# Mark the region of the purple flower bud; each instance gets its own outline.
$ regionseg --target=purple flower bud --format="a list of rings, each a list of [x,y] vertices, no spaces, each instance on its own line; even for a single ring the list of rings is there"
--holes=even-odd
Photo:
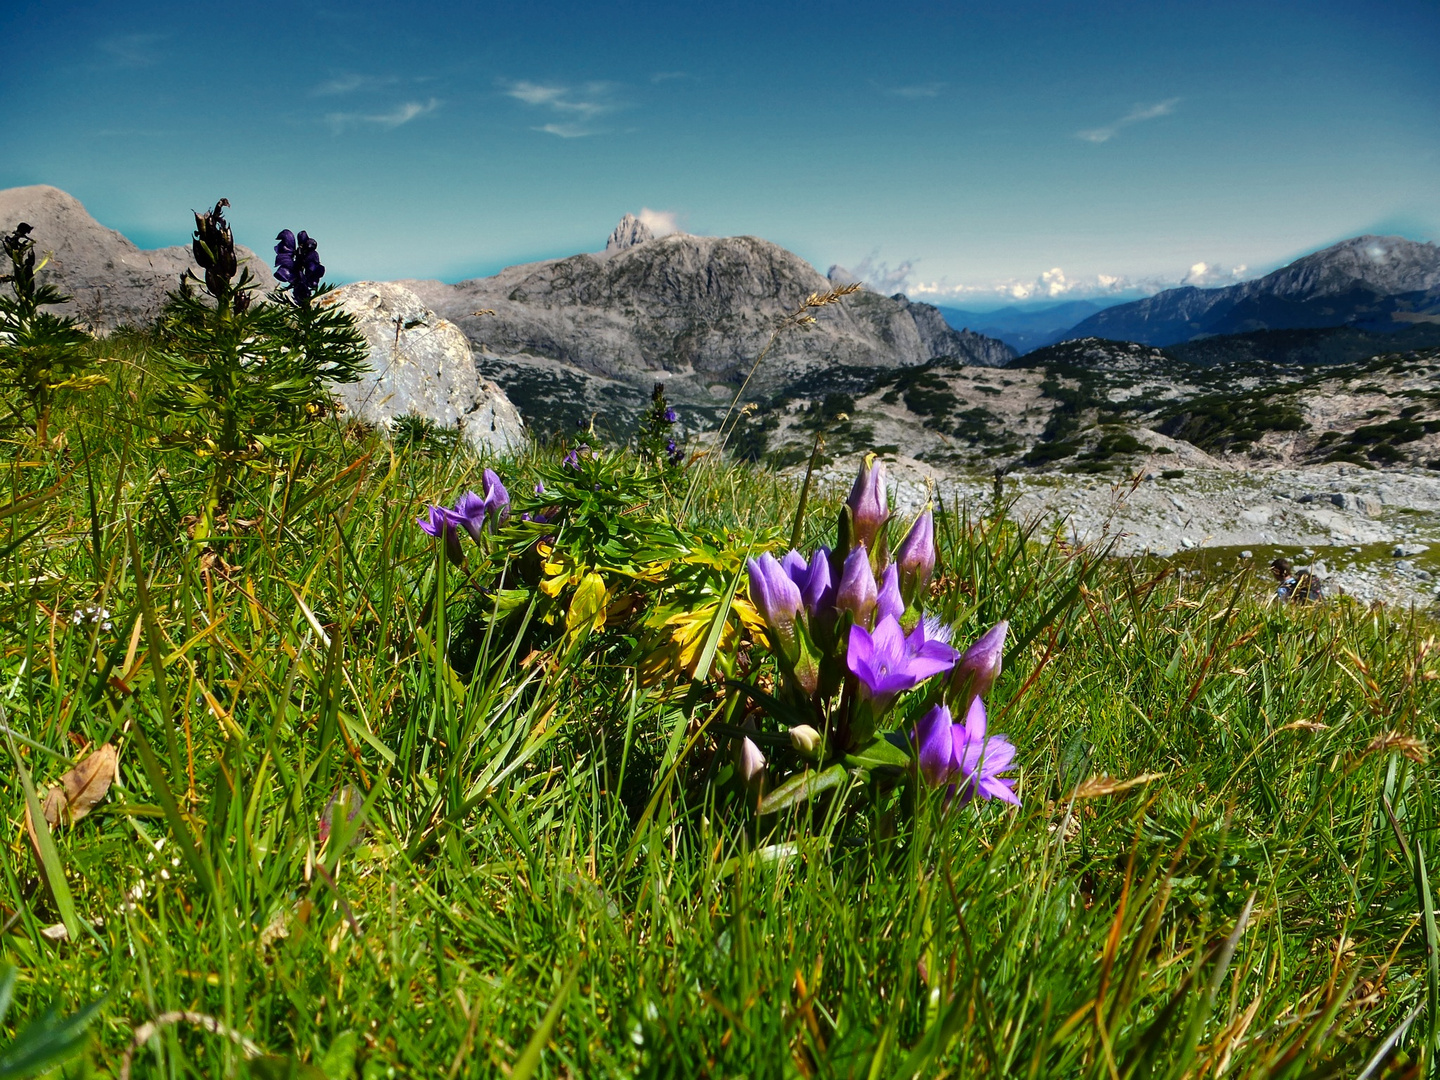
[[[943,705],[937,705],[924,714],[918,722],[911,739],[916,748],[918,764],[921,774],[930,785],[938,786],[950,780],[956,769],[954,738],[952,733],[953,721],[949,710]]]
[[[1002,671],[1002,653],[1009,621],[1001,621],[979,638],[961,657],[950,679],[952,701],[959,711],[967,711],[974,700],[988,692]]]
[[[772,634],[776,648],[792,663],[798,654],[798,644],[793,623],[802,611],[802,601],[799,589],[772,555],[765,553],[758,559],[747,559],[751,600],[760,612]]]
[[[485,492],[484,503],[492,521],[492,530],[504,524],[509,515],[509,498],[508,493],[501,480],[493,470],[486,468],[483,473]]]
[[[873,453],[865,455],[850,494],[846,501],[850,509],[854,530],[853,541],[863,546],[867,552],[873,548],[875,540],[888,515],[884,465]]]
[[[903,615],[906,607],[900,592],[897,566],[890,564],[882,573],[878,593],[876,615],[877,621],[888,616],[899,621]]]
[[[534,494],[539,495],[543,495],[545,491],[543,480],[541,481],[537,481],[534,487]]]
[[[936,563],[936,554],[932,510],[928,505],[921,515],[917,518],[896,552],[896,561],[900,575],[900,592],[908,606],[917,592],[923,592],[928,586],[933,575]]]
[[[866,548],[862,546],[851,551],[845,560],[840,579],[835,591],[834,605],[837,612],[850,612],[856,625],[870,626],[878,598],[878,591]]]
[[[821,547],[812,556],[805,581],[800,584],[804,606],[812,623],[818,619],[827,619],[832,615],[834,608],[834,595],[828,549]]]

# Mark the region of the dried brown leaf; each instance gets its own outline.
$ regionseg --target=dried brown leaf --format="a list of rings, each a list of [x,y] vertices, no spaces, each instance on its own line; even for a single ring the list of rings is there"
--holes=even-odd
[[[117,750],[113,744],[106,743],[93,751],[62,776],[58,785],[47,791],[42,803],[42,812],[50,828],[57,828],[63,822],[73,824],[83,818],[106,796],[116,774],[118,762]],[[25,825],[32,845],[38,856],[39,844],[27,805]]]

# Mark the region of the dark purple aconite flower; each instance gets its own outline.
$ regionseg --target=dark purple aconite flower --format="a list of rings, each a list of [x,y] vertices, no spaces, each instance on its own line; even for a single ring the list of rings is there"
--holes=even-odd
[[[1013,791],[1015,781],[998,775],[1012,767],[1016,751],[1014,745],[1003,735],[987,736],[987,717],[983,702],[976,697],[968,709],[965,724],[954,724],[949,709],[939,704],[927,712],[917,724],[913,735],[920,773],[933,786],[950,785],[950,796],[959,798],[962,803],[977,797],[983,799],[996,798],[1018,805],[1020,801]]]
[[[684,456],[684,452],[675,439],[671,438],[666,442],[666,453],[670,463],[678,466],[683,462]]]
[[[430,505],[426,516],[416,519],[421,529],[433,537],[443,537],[447,558],[457,566],[464,561],[457,526],[459,524],[453,517],[451,511],[438,505]]]
[[[297,235],[286,229],[278,234],[275,249],[275,275],[278,280],[291,285],[291,294],[297,304],[306,305],[320,284],[326,268],[319,261],[317,243],[303,230]]]
[[[896,617],[887,616],[877,621],[873,634],[857,623],[851,627],[847,644],[846,663],[849,670],[858,679],[864,693],[880,709],[886,708],[895,696],[931,677],[949,671],[959,654],[942,638],[929,636],[923,623],[906,636]]]
[[[678,421],[678,414],[674,408],[667,408],[662,416],[665,423],[673,424]]]

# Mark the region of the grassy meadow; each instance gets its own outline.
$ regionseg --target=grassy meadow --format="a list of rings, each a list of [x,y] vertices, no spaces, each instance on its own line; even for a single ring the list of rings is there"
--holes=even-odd
[[[733,762],[743,711],[773,771],[799,767],[781,724],[734,689],[770,685],[758,626],[744,615],[746,556],[789,549],[801,492],[771,473],[695,453],[678,468],[613,446],[566,474],[564,441],[487,463],[419,431],[401,445],[321,417],[297,445],[250,463],[205,529],[207,460],[166,444],[145,340],[112,338],[101,346],[109,381],[58,401],[45,447],[19,426],[0,447],[0,694],[5,834],[0,906],[0,1077],[27,1075],[51,1045],[56,1075],[188,1077],[1333,1077],[1430,1075],[1440,1042],[1434,889],[1440,797],[1429,755],[1440,707],[1436,626],[1406,611],[1272,603],[1268,576],[1181,576],[1074,549],[992,507],[941,506],[930,603],[967,643],[1001,618],[1011,621],[1003,674],[989,694],[990,726],[1016,743],[1019,805],[954,802],[890,766],[887,783],[847,783],[793,809],[762,816]],[[514,500],[511,522],[452,566],[415,519],[480,483],[483,465],[499,472]],[[117,753],[113,783],[88,813],[37,813],[65,774],[107,746]],[[799,517],[803,550],[830,536],[839,500],[815,494]]]

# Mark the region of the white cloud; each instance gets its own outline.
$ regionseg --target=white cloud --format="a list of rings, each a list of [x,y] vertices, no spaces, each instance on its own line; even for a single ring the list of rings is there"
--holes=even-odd
[[[638,216],[640,221],[650,229],[654,236],[659,237],[668,235],[682,231],[678,222],[678,216],[675,211],[661,210],[655,210],[643,206]]]
[[[912,100],[937,97],[947,84],[942,81],[933,81],[923,83],[887,88],[884,93],[900,98]]]
[[[1107,142],[1116,136],[1122,128],[1137,123],[1171,114],[1181,98],[1176,97],[1149,106],[1137,105],[1131,112],[1108,125],[1098,128],[1083,130],[1076,133],[1078,138],[1097,144]]]
[[[567,139],[584,137],[596,133],[595,129],[590,128],[582,124],[574,123],[550,123],[531,129],[533,130],[554,135],[558,137]]]
[[[837,264],[830,267],[828,278],[836,285],[855,282],[861,282],[874,291],[886,295],[910,291],[910,280],[915,264],[915,260],[905,260],[892,268],[888,263],[878,260],[878,253],[872,252],[849,269]]]
[[[1181,279],[1178,284],[1203,288],[1213,288],[1235,283],[1244,279],[1248,267],[1242,264],[1227,271],[1218,265],[1201,261],[1192,265],[1187,273]]]
[[[946,280],[911,283],[906,290],[912,296],[936,302],[997,299],[1016,301],[1101,298],[1121,295],[1144,296],[1183,285],[1212,288],[1233,284],[1247,279],[1248,267],[1243,264],[1226,269],[1217,264],[1199,260],[1181,274],[1134,277],[1118,274],[1099,273],[1091,277],[1071,278],[1059,266],[1040,273],[1033,279],[1009,279],[983,283],[953,284]]]
[[[408,102],[401,104],[386,112],[375,114],[334,112],[327,115],[325,119],[337,133],[349,128],[365,124],[373,125],[388,129],[394,129],[415,119],[433,112],[439,107],[440,101],[433,97],[425,102]]]
[[[576,138],[600,132],[591,122],[597,118],[621,108],[615,97],[615,88],[611,83],[589,82],[577,87],[520,80],[501,83],[506,96],[530,106],[550,111],[566,118],[539,126],[535,130],[565,138]]]

